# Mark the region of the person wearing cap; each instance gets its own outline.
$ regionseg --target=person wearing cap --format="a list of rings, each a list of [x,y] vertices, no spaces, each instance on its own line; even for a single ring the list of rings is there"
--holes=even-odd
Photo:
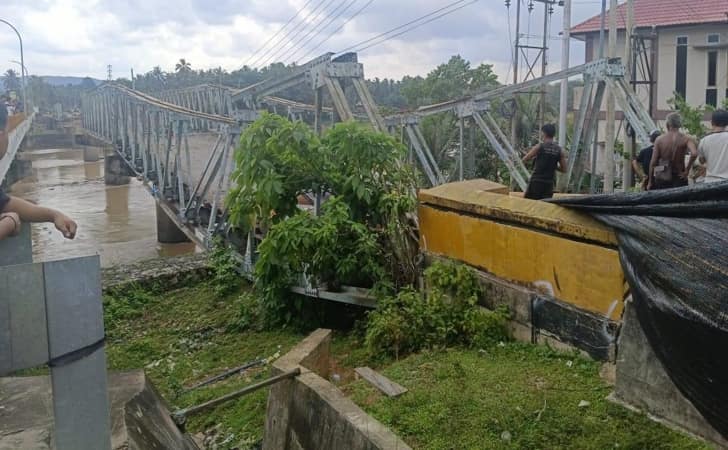
[[[646,190],[649,180],[647,176],[650,169],[650,163],[654,149],[654,144],[656,140],[661,134],[660,130],[655,130],[650,135],[650,139],[651,145],[642,149],[637,155],[633,156],[632,165],[634,171],[642,180],[641,185],[643,190]]]

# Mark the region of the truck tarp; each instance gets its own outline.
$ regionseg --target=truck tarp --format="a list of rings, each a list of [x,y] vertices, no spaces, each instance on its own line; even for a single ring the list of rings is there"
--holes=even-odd
[[[630,288],[637,316],[652,348],[675,385],[715,429],[728,439],[728,181],[644,193],[601,195],[555,199],[550,202],[589,213],[598,220],[614,228],[617,233],[621,263]]]

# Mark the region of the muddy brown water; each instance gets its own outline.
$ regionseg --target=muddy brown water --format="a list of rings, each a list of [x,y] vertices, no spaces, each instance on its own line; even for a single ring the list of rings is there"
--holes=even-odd
[[[78,232],[75,240],[66,240],[57,232],[52,224],[34,224],[32,230],[34,261],[45,261],[96,254],[100,255],[102,268],[163,256],[173,256],[198,251],[194,244],[159,244],[156,239],[156,224],[154,200],[141,182],[131,178],[129,184],[121,186],[105,186],[104,181],[104,161],[84,162],[82,149],[45,149],[24,151],[21,158],[32,161],[32,174],[11,186],[10,193],[42,205],[63,211],[78,223]]]

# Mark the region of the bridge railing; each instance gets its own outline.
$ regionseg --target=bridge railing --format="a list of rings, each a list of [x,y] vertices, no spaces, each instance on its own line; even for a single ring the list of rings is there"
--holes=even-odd
[[[7,173],[25,137],[30,130],[35,113],[32,113],[10,130],[8,137],[8,147],[6,155],[0,160],[0,183],[4,180]],[[13,124],[12,117],[11,118],[11,125]]]

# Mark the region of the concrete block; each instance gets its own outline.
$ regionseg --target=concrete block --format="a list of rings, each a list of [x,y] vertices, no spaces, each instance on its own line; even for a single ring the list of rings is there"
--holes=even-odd
[[[143,450],[154,449],[199,450],[191,438],[179,431],[170,418],[169,409],[142,371],[109,374],[109,396],[111,408],[112,434],[111,442],[113,450]],[[53,435],[54,422],[51,403],[51,385],[49,377],[33,377],[0,378],[0,394],[4,408],[0,409],[0,449],[37,449],[41,450],[55,448],[55,439]]]
[[[616,382],[614,391],[611,397],[614,400],[649,414],[667,424],[710,441],[724,448],[728,448],[728,441],[707,423],[698,410],[682,394],[674,384],[653,351],[639,323],[636,312],[631,303],[627,303],[617,347]]]
[[[273,363],[273,371],[277,374],[300,366],[303,373],[296,378],[279,383],[271,388],[269,396],[263,450],[356,450],[389,449],[406,450],[410,448],[387,428],[356,405],[331,383],[309,368],[329,368],[324,358],[329,354],[330,330],[317,330],[288,353]]]

